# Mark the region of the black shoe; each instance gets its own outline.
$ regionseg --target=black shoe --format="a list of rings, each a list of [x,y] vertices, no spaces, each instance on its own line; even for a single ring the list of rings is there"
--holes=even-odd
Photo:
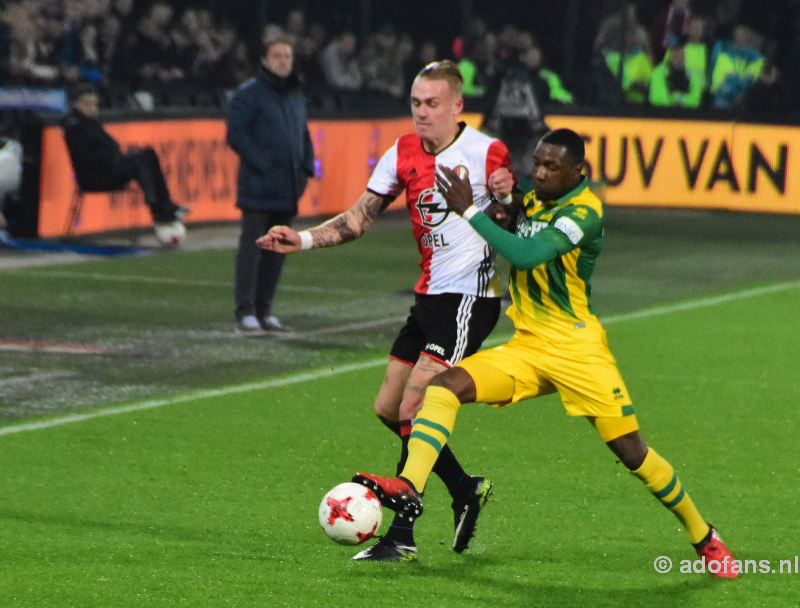
[[[491,497],[493,492],[493,483],[489,480],[482,477],[471,477],[472,482],[466,494],[460,499],[454,499],[451,505],[454,515],[454,524],[455,530],[453,548],[455,552],[460,553],[467,549],[471,538],[474,536],[478,517],[481,510]]]
[[[352,560],[359,561],[381,561],[386,562],[413,561],[417,559],[417,546],[402,544],[397,541],[384,537],[375,544],[353,556]]]

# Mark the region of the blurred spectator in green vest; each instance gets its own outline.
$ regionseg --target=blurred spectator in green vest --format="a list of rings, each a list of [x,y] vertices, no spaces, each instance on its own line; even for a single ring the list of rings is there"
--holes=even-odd
[[[650,86],[649,95],[650,104],[654,106],[669,107],[698,108],[702,101],[704,78],[703,74],[689,69],[685,60],[684,46],[677,46],[668,50],[663,61],[653,70]]]
[[[614,77],[620,80],[625,100],[631,103],[644,103],[648,97],[650,80],[653,68],[651,48],[648,33],[638,20],[636,5],[628,2],[625,9],[609,16],[601,23],[594,44],[595,52],[600,53],[607,68]]]
[[[520,54],[520,61],[529,71],[535,82],[539,81],[536,86],[539,97],[544,100],[565,104],[570,104],[574,102],[574,98],[571,92],[565,88],[558,74],[542,66],[542,54],[541,49],[537,46],[532,46]]]
[[[464,42],[462,47],[463,55],[459,60],[457,64],[463,79],[463,87],[462,92],[465,97],[480,97],[484,95],[486,91],[485,80],[479,60],[475,53],[476,49],[472,41],[468,40]]]
[[[451,50],[456,60],[464,82],[462,92],[465,97],[481,97],[485,95],[487,85],[490,79],[491,61],[495,48],[495,35],[489,31],[484,21],[479,18],[474,18],[471,23],[468,35],[456,37],[453,41]]]
[[[709,52],[708,45],[706,41],[706,21],[703,17],[695,16],[689,22],[687,30],[687,39],[683,46],[686,66],[688,70],[695,72],[702,75],[702,79],[704,94],[708,86],[708,56]]]

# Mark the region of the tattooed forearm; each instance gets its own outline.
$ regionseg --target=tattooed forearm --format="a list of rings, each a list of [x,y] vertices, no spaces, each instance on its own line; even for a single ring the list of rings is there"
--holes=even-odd
[[[353,240],[360,236],[356,231],[349,223],[349,218],[343,214],[333,218],[318,228],[312,230],[312,235],[315,247],[325,247],[335,245]]]
[[[328,247],[351,241],[360,237],[388,204],[382,197],[370,192],[365,192],[351,208],[315,228],[311,229],[311,233],[315,247]]]

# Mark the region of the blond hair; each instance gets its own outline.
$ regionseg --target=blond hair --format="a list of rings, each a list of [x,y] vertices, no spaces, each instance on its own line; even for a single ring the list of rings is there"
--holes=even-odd
[[[463,78],[457,64],[449,60],[441,60],[432,62],[423,67],[417,75],[417,78],[423,78],[431,80],[446,80],[452,90],[461,96],[463,87]]]

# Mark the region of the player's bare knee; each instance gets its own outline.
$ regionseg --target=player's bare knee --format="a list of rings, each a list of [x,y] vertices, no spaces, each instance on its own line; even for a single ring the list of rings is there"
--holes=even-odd
[[[391,394],[387,394],[387,391],[380,391],[373,404],[373,410],[377,416],[389,420],[394,421],[398,420],[399,404],[398,400]]]
[[[400,420],[410,420],[416,417],[417,413],[421,409],[423,401],[423,396],[415,394],[411,395],[406,394],[404,397],[399,409],[399,416]]]
[[[628,470],[635,470],[641,467],[647,453],[647,446],[637,431],[622,436],[607,442],[608,446]]]
[[[397,420],[397,409],[394,410],[391,408],[384,402],[380,400],[376,400],[373,405],[374,412],[378,417],[383,418],[389,420]]]

